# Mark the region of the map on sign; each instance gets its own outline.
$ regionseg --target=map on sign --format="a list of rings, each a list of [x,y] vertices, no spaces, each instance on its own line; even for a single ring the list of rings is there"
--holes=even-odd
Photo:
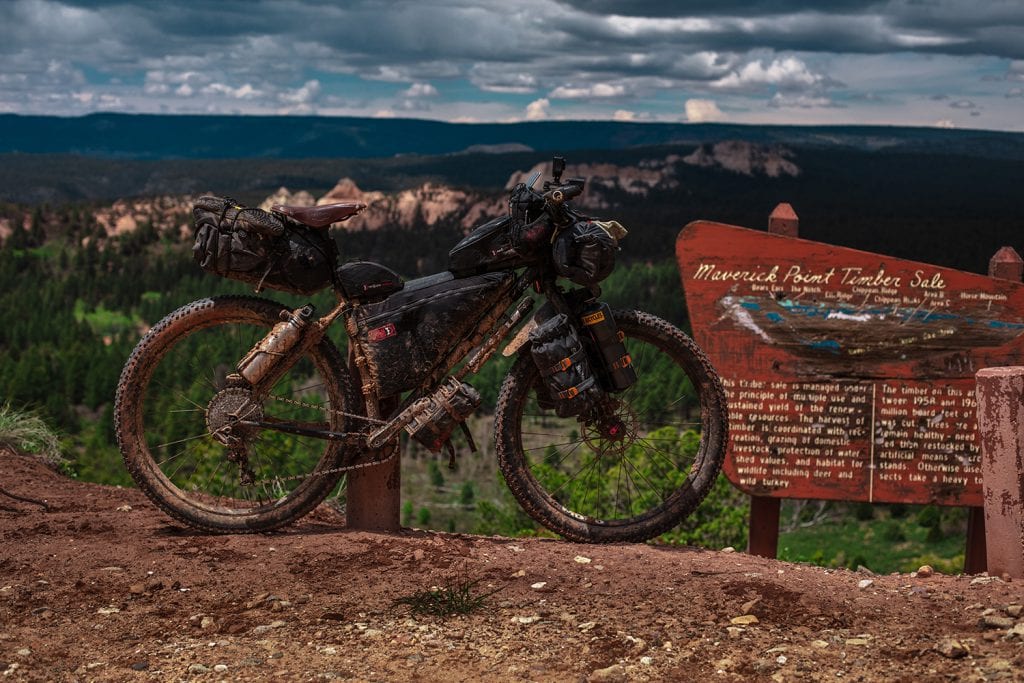
[[[716,223],[695,222],[683,229],[677,241],[677,257],[694,336],[724,380],[730,413],[730,444],[724,470],[732,483],[751,495],[877,502],[933,503],[968,506],[982,505],[979,443],[976,435],[974,373],[984,367],[1021,364],[1024,353],[1024,285],[942,267]]]

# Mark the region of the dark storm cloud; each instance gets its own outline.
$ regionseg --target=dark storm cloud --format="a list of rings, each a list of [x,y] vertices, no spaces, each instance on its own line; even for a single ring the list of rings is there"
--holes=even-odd
[[[684,14],[692,16],[733,16],[748,17],[794,13],[807,10],[809,3],[816,10],[836,13],[863,10],[885,3],[876,1],[852,0],[839,0],[819,3],[789,2],[782,0],[686,0],[682,2],[671,0],[634,0],[627,2],[612,0],[560,0],[564,4],[590,13],[653,17],[675,17]]]
[[[1024,1],[839,0],[818,4],[785,0],[696,0],[683,2],[587,0],[358,0],[342,3],[324,0],[127,1],[123,0],[0,0],[0,110],[73,113],[101,108],[127,110],[297,112],[366,110],[370,113],[425,112],[444,117],[448,83],[457,83],[474,103],[486,97],[507,98],[486,116],[517,116],[532,99],[535,114],[553,110],[556,104],[607,106],[604,114],[629,117],[656,97],[677,97],[677,112],[686,98],[736,98],[737,108],[785,110],[836,109],[868,92],[851,85],[850,56],[879,57],[879,75],[908,55],[984,55],[1005,60],[1024,59]],[[1004,77],[990,69],[976,78],[1016,80],[1013,67]],[[959,82],[945,87],[954,92],[969,92],[962,71]],[[404,94],[425,92],[434,87],[429,99]],[[916,93],[920,102],[940,89]]]

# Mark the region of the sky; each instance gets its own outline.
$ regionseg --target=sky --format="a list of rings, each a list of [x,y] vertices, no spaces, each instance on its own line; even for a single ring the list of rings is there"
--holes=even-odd
[[[634,121],[910,125],[1024,131],[1024,0],[841,0],[814,2],[783,0],[483,0],[357,1],[299,0],[161,0],[129,2],[114,0],[0,0],[0,112],[73,116],[99,111],[198,114],[330,115],[423,118],[459,122],[589,119]]]

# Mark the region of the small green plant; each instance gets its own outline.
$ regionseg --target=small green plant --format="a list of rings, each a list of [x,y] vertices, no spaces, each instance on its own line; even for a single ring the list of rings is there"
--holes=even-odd
[[[411,500],[406,500],[402,505],[401,511],[402,523],[403,526],[410,527],[413,521],[414,506]]]
[[[431,483],[434,487],[439,489],[443,487],[445,483],[445,480],[436,460],[431,460],[428,465],[428,475]]]
[[[417,523],[423,527],[427,527],[430,523],[431,517],[431,513],[428,507],[420,507],[417,513]]]
[[[60,441],[56,433],[35,412],[14,410],[7,402],[0,404],[0,450],[10,450],[18,453],[35,456],[52,466],[58,467],[64,462],[61,453]]]
[[[410,612],[417,615],[428,615],[442,617],[468,614],[484,606],[488,597],[496,593],[499,589],[483,593],[474,592],[481,579],[470,579],[460,572],[446,577],[442,586],[433,586],[429,589],[417,591],[410,595],[398,598],[393,604],[394,607],[404,606],[409,608]]]
[[[460,488],[459,501],[462,506],[472,506],[475,499],[475,493],[473,485],[471,481],[465,481]]]
[[[882,526],[880,536],[885,541],[893,543],[905,542],[907,539],[904,528],[897,520],[891,519],[885,521]]]

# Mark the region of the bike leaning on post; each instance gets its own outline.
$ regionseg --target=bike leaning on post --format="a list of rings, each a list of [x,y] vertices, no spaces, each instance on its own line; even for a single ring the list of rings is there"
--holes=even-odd
[[[448,271],[406,282],[386,266],[366,261],[342,262],[327,229],[366,208],[353,202],[310,207],[274,206],[270,212],[243,207],[226,198],[204,197],[195,202],[195,258],[205,270],[256,285],[307,296],[331,286],[338,302],[322,317],[309,304],[293,310],[266,298],[218,295],[185,305],[161,320],[141,339],[125,365],[117,390],[114,427],[128,470],[141,489],[170,516],[196,528],[222,533],[265,532],[297,520],[338,489],[346,473],[397,458],[399,433],[455,460],[452,438],[460,429],[475,450],[466,422],[482,401],[468,380],[499,350],[513,359],[499,391],[494,418],[495,450],[502,475],[520,506],[540,524],[570,540],[586,542],[643,541],[670,530],[695,509],[713,485],[721,466],[727,436],[726,403],[720,380],[704,354],[689,337],[668,322],[640,310],[613,310],[601,300],[600,282],[611,272],[625,230],[618,222],[588,218],[570,204],[584,190],[584,179],[562,180],[565,160],[555,157],[552,176],[538,189],[539,172],[510,191],[508,214],[478,226],[450,251]],[[342,354],[326,332],[338,320],[345,330],[347,355]]]

